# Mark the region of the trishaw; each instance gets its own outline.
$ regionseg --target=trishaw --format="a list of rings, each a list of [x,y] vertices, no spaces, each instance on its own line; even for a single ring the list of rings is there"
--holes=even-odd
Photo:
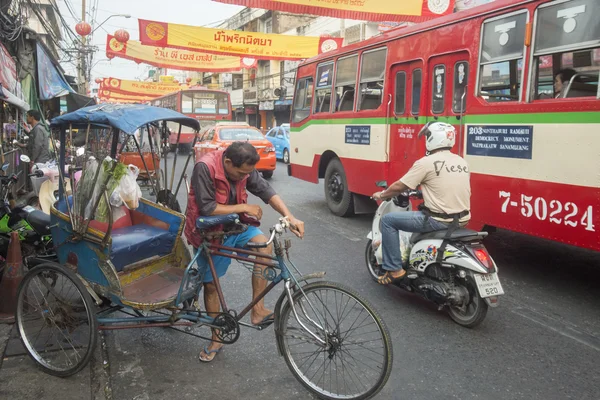
[[[269,231],[268,243],[256,243],[244,250],[223,246],[225,235],[243,232],[247,227],[236,214],[198,218],[195,229],[207,238],[194,255],[189,252],[182,237],[185,219],[182,214],[157,203],[144,199],[117,221],[108,212],[108,224],[82,217],[80,210],[90,202],[82,203],[80,191],[85,190],[87,168],[84,162],[81,178],[69,197],[61,187],[58,200],[51,209],[51,229],[59,263],[45,262],[29,270],[19,287],[17,301],[17,324],[22,342],[36,364],[47,373],[62,377],[74,375],[88,363],[96,345],[99,330],[160,327],[173,329],[209,340],[211,335],[201,336],[199,327],[208,327],[215,332],[222,343],[231,344],[238,340],[242,326],[259,330],[266,329],[264,324],[256,326],[242,321],[253,306],[279,283],[283,282],[283,291],[275,306],[274,329],[278,350],[293,374],[310,392],[324,399],[367,399],[378,393],[388,380],[392,366],[392,343],[386,326],[371,305],[352,290],[338,283],[323,281],[324,273],[302,274],[289,258],[291,240],[281,237],[291,227],[287,218],[280,218]],[[120,132],[130,136],[140,126],[160,121],[173,121],[196,128],[198,121],[168,109],[136,105],[99,105],[85,108],[53,119],[52,126],[60,130],[64,144],[65,127],[94,125],[112,133],[111,156],[116,156],[125,142],[119,142]],[[239,312],[226,303],[218,278],[214,280],[222,309],[217,315],[210,316],[198,305],[205,273],[196,262],[199,257],[206,257],[208,268],[216,275],[212,256],[224,256],[237,260],[270,283],[260,296]],[[109,202],[108,183],[111,178],[109,173],[96,183],[102,193],[90,203],[97,208],[101,198]],[[273,253],[269,256],[256,250],[272,245]],[[208,231],[214,226],[223,226],[221,231]],[[61,172],[65,152],[61,149]],[[109,164],[115,172],[117,163]]]

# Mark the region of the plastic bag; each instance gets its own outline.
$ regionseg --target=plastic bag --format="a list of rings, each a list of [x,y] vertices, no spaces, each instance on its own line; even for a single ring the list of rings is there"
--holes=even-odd
[[[139,168],[132,164],[128,165],[127,173],[122,178],[116,190],[118,190],[121,199],[127,208],[131,210],[139,208],[139,200],[142,196],[141,190],[137,182],[137,178],[139,174]]]
[[[85,173],[77,187],[78,205],[80,205],[83,209],[83,219],[90,219],[92,215],[92,210],[95,188],[95,183],[94,179],[99,165],[98,161],[94,157],[90,157],[87,163]],[[81,214],[81,209],[77,214]]]

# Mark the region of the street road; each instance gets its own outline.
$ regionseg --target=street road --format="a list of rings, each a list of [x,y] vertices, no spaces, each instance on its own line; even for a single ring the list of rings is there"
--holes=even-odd
[[[303,272],[326,271],[327,279],[341,282],[352,287],[369,299],[382,315],[393,337],[394,351],[394,367],[390,380],[377,398],[386,399],[576,399],[597,399],[600,364],[600,279],[600,255],[507,232],[497,232],[486,240],[486,245],[497,263],[506,295],[502,297],[498,308],[490,310],[486,319],[480,327],[470,330],[457,325],[430,303],[397,288],[379,286],[369,279],[364,260],[365,238],[370,228],[370,216],[343,219],[332,215],[325,204],[322,184],[314,185],[287,176],[285,165],[280,163],[271,182],[293,213],[307,224],[305,240],[294,239],[291,251],[292,258]],[[227,347],[211,364],[198,363],[197,356],[205,341],[167,329],[110,331],[106,333],[113,399],[306,399],[311,397],[294,378],[277,352],[273,331],[271,327],[261,332],[243,328],[239,342]],[[235,261],[222,281],[229,306],[240,310],[250,299],[250,273]],[[276,221],[277,214],[266,205],[262,228],[266,229]],[[281,288],[267,297],[267,305],[273,306]],[[184,156],[179,156],[178,169],[183,167]],[[181,193],[178,199],[184,208],[185,196]],[[262,204],[260,200],[251,197],[251,203]]]

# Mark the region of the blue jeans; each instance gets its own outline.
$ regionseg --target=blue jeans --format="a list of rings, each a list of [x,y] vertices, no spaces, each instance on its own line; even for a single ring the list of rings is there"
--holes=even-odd
[[[422,233],[448,229],[449,224],[443,223],[428,217],[422,211],[411,211],[409,212],[394,212],[384,215],[381,220],[383,269],[390,271],[398,271],[402,269],[402,259],[400,249],[399,231]]]

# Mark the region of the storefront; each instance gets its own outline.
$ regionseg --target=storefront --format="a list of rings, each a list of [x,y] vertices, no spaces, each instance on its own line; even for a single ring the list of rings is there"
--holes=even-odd
[[[261,125],[258,127],[265,133],[273,127],[275,126],[274,107],[274,101],[261,101],[259,104],[259,109],[261,117]]]
[[[275,103],[274,116],[275,114],[276,125],[279,126],[286,123],[290,123],[290,117],[291,111],[292,99],[287,99],[283,100],[276,100]]]
[[[232,108],[232,121],[237,122],[246,122],[246,118],[245,109],[243,105],[233,105]]]
[[[251,126],[257,127],[260,122],[260,117],[258,113],[258,109],[257,105],[246,105],[244,106],[245,116],[246,114],[248,124]]]

